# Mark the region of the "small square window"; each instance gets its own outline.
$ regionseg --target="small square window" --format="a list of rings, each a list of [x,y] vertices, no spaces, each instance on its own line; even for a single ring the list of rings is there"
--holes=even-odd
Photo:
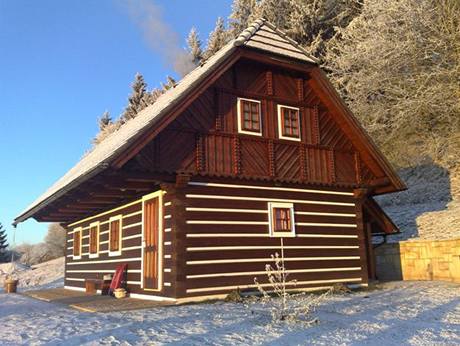
[[[110,218],[109,223],[109,256],[117,256],[121,255],[122,249],[122,216],[118,215]]]
[[[279,203],[273,202],[269,204],[270,228],[270,235],[273,237],[294,237],[295,235],[294,207],[292,203]]]
[[[73,259],[79,259],[81,258],[82,244],[82,228],[80,227],[75,229],[74,228],[73,239]]]
[[[241,133],[262,136],[261,110],[261,105],[260,101],[241,98],[238,98],[238,103],[237,107],[238,113],[238,132]]]
[[[301,140],[300,129],[300,113],[299,108],[292,107],[280,105],[278,105],[278,118],[279,138],[284,139],[299,141]]]
[[[90,258],[94,258],[99,256],[99,222],[95,222],[95,223],[90,224],[89,233],[89,256]]]

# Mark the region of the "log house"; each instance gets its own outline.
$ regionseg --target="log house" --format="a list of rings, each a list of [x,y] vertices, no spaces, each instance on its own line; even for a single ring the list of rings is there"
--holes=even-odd
[[[113,272],[117,264],[128,264],[127,287],[132,297],[180,302],[223,297],[234,289],[253,289],[255,276],[263,285],[268,285],[264,269],[272,254],[280,251],[280,240],[283,239],[286,266],[291,278],[298,280],[295,289],[310,290],[341,283],[365,286],[375,275],[372,235],[395,233],[397,229],[372,196],[404,190],[406,187],[336,92],[315,59],[269,22],[260,18],[161,97],[97,146],[15,219],[15,225],[31,217],[41,222],[60,222],[67,230],[65,288],[84,291],[85,280],[96,279]]]

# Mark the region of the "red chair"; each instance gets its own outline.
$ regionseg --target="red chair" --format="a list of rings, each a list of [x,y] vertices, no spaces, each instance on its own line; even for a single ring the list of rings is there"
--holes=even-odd
[[[111,282],[109,290],[109,295],[113,295],[114,290],[118,288],[125,287],[126,285],[126,280],[127,264],[121,264],[116,267],[116,270]]]

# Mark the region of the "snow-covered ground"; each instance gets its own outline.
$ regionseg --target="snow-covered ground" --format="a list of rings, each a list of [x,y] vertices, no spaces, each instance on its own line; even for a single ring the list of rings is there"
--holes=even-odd
[[[257,312],[253,314],[243,304],[221,302],[156,308],[134,311],[104,314],[83,313],[61,305],[42,302],[25,296],[0,294],[0,339],[2,345],[31,344],[64,345],[108,345],[160,345],[164,344],[181,345],[311,345],[460,345],[460,285],[441,282],[396,282],[386,284],[377,290],[335,296],[318,309],[319,324],[308,328],[299,324],[290,325],[283,322],[272,326],[268,317]]]
[[[412,240],[427,239],[434,240],[460,238],[460,168],[448,170],[437,165],[433,164],[405,170],[399,172],[408,187],[408,191],[380,196],[377,200],[403,233],[387,238],[389,242],[396,242],[402,240]]]
[[[2,290],[4,281],[12,272],[14,278],[19,280],[19,290],[37,289],[41,289],[58,287],[62,287],[64,283],[63,276],[64,278],[64,256],[53,260],[34,265],[30,267],[16,263],[4,263],[0,264],[0,293]]]

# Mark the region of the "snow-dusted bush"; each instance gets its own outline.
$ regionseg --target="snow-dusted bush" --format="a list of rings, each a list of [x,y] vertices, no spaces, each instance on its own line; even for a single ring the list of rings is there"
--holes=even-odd
[[[331,288],[320,294],[308,293],[304,292],[300,293],[290,293],[289,291],[296,288],[296,280],[288,280],[289,271],[285,269],[284,258],[284,253],[283,240],[281,237],[281,256],[277,253],[271,256],[275,264],[266,264],[265,270],[268,278],[268,284],[262,284],[258,282],[257,278],[253,278],[258,290],[261,294],[261,298],[256,301],[250,301],[248,304],[253,311],[259,304],[266,311],[268,310],[274,323],[281,321],[294,322],[300,322],[311,325],[319,321],[314,315],[316,308],[327,300],[332,294],[335,289]]]

